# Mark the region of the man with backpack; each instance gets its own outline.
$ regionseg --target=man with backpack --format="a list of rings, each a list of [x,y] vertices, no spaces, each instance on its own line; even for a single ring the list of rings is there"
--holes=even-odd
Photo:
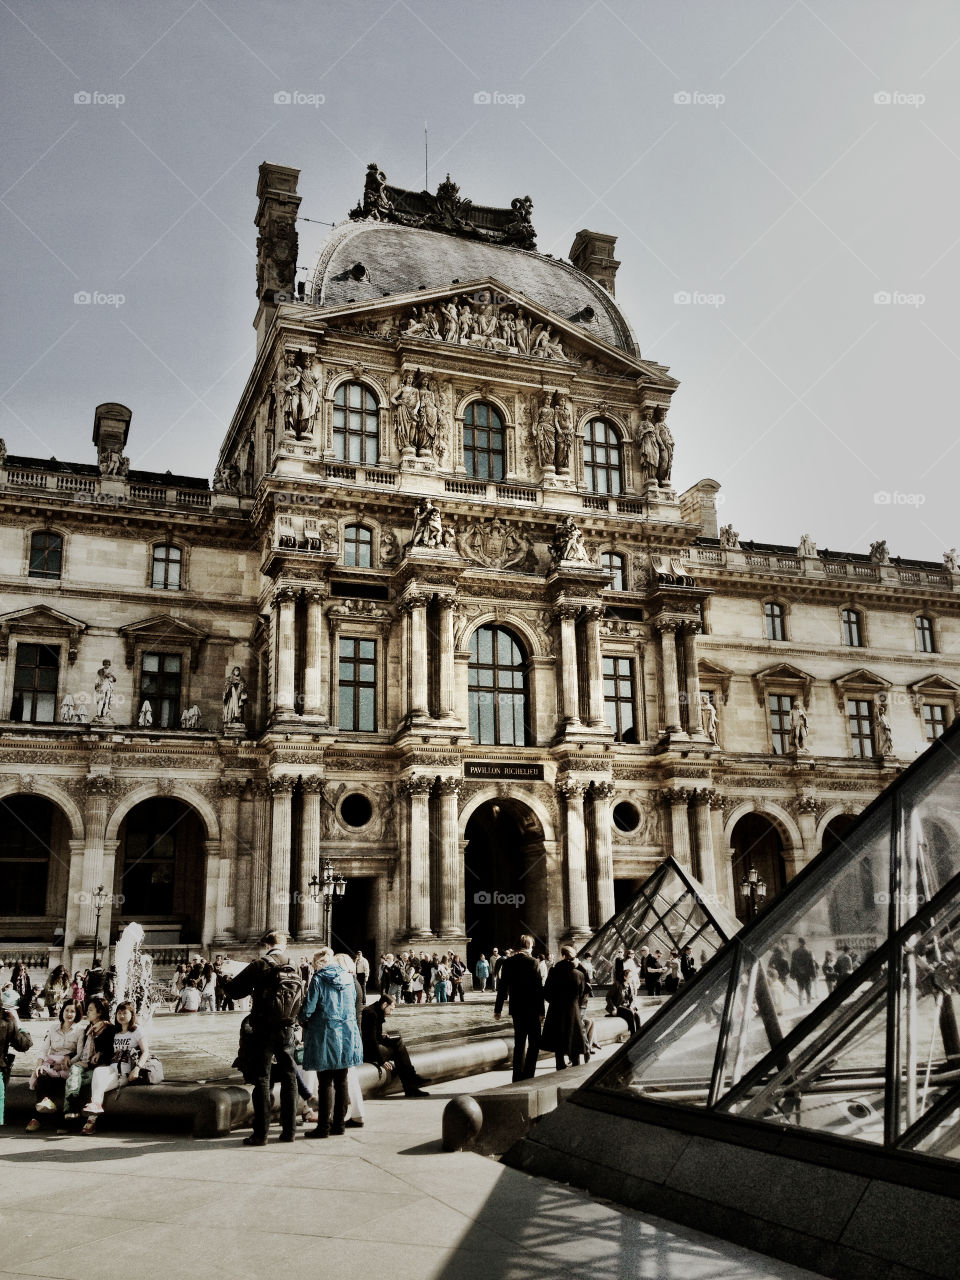
[[[253,1088],[252,1100],[254,1113],[253,1132],[243,1143],[249,1146],[266,1145],[272,1102],[271,1071],[275,1059],[280,1086],[280,1142],[294,1142],[297,1098],[295,1062],[295,1026],[303,1001],[303,985],[298,971],[291,963],[286,951],[287,935],[274,931],[266,934],[263,940],[265,954],[247,966],[226,985],[231,998],[252,997],[249,1041],[245,1047]]]

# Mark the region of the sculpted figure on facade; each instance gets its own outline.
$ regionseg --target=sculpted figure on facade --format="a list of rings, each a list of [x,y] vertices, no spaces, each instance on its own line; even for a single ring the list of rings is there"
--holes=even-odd
[[[555,406],[556,428],[555,465],[557,472],[566,472],[570,470],[571,451],[574,443],[574,423],[573,412],[569,397],[565,394],[558,391],[554,395]]]
[[[790,736],[791,746],[797,753],[804,753],[808,752],[807,743],[809,732],[808,717],[803,702],[798,699],[793,704],[790,713]]]
[[[94,687],[97,712],[97,718],[103,720],[109,719],[114,691],[117,678],[111,670],[111,660],[105,659],[97,673],[97,679]]]
[[[414,437],[418,456],[432,456],[437,452],[438,436],[440,421],[440,398],[436,382],[431,379],[424,379],[420,391],[418,422]]]
[[[202,719],[202,713],[199,704],[195,703],[190,707],[185,709],[181,714],[180,722],[181,728],[189,730],[200,730],[203,728]]]
[[[351,219],[368,218],[374,220],[388,220],[394,211],[394,207],[386,194],[386,176],[376,163],[369,163],[367,169],[361,202],[350,213]]]
[[[810,536],[805,533],[802,536],[798,545],[797,552],[798,556],[803,557],[816,557],[817,553],[817,549],[816,544]]]
[[[653,406],[649,405],[643,407],[637,442],[638,470],[642,484],[657,480],[660,456],[660,444],[653,413]]]
[[[129,458],[118,450],[104,449],[100,454],[98,461],[100,473],[105,477],[109,476],[126,477],[129,471],[130,462]]]
[[[278,369],[277,380],[277,400],[282,416],[283,431],[294,436],[299,440],[311,434],[320,404],[319,366],[308,367],[305,354],[288,354],[285,365]]]
[[[877,746],[878,752],[881,756],[892,755],[894,750],[892,728],[888,715],[888,706],[886,696],[881,694],[877,700],[877,735],[878,739]]]
[[[886,540],[879,540],[872,543],[870,547],[869,555],[871,562],[881,564],[890,564],[890,557]]]
[[[420,391],[416,383],[414,372],[409,370],[404,373],[400,387],[391,398],[394,409],[394,428],[397,445],[401,451],[416,448],[415,442],[419,429],[420,403]]]
[[[535,399],[531,413],[533,439],[538,461],[543,469],[554,467],[556,448],[556,410],[552,396],[545,392],[540,400]]]
[[[564,561],[586,564],[590,563],[582,534],[571,515],[566,515],[558,522],[550,548],[554,567]]]
[[[230,674],[226,679],[223,692],[223,723],[225,727],[233,724],[243,724],[245,719],[245,710],[248,699],[247,683],[243,676],[239,666],[234,666]]]
[[[460,336],[460,320],[458,299],[456,296],[442,304],[440,309],[444,319],[443,340],[450,343],[458,343]]]
[[[958,551],[955,547],[943,553],[943,561],[946,569],[950,572],[955,573],[960,571],[960,557],[958,557]]]
[[[230,494],[240,494],[241,476],[239,467],[233,461],[218,466],[214,475],[213,486],[214,492]]]
[[[138,725],[141,727],[151,727],[153,724],[153,714],[151,704],[148,700],[144,700],[141,706],[138,718]]]
[[[655,411],[655,425],[659,447],[659,458],[657,472],[657,480],[659,485],[668,485],[671,478],[674,449],[674,440],[666,422],[666,411],[661,407]]]
[[[383,531],[381,535],[379,552],[381,565],[386,566],[394,564],[400,559],[401,549],[399,541],[393,530],[388,529]]]
[[[711,743],[719,746],[718,716],[716,708],[711,698],[705,694],[701,694],[702,720],[704,729]]]
[[[734,528],[731,523],[720,528],[719,533],[719,539],[721,547],[728,549],[740,549],[739,533]]]
[[[443,525],[440,511],[429,498],[423,498],[416,507],[414,527],[411,545],[415,547],[420,546],[432,549],[441,549],[443,545]]]

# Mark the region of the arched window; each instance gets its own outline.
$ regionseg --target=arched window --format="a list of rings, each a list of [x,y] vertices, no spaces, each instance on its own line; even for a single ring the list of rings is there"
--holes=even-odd
[[[526,657],[520,645],[511,633],[497,626],[478,628],[471,638],[469,672],[469,708],[471,737],[480,744],[525,745],[527,738],[527,690]]]
[[[599,494],[618,494],[622,491],[621,444],[618,432],[608,421],[598,418],[590,421],[586,427],[584,437],[584,471],[586,484],[590,491]]]
[[[339,460],[355,463],[378,463],[379,422],[378,401],[373,392],[364,384],[351,382],[341,384],[335,391],[333,417],[333,440],[335,457]]]
[[[160,544],[153,547],[151,585],[156,588],[178,591],[181,587],[182,553],[180,548],[171,544]]]
[[[764,606],[766,629],[766,639],[781,641],[786,640],[786,610],[783,604],[776,602],[767,602]]]
[[[925,616],[916,616],[915,621],[916,643],[918,651],[922,652],[931,653],[935,651],[934,630],[932,620]]]
[[[60,579],[62,568],[63,538],[60,534],[47,530],[32,533],[30,545],[28,576],[47,579]]]
[[[612,581],[609,589],[620,591],[625,590],[624,563],[624,557],[618,553],[604,551],[601,555],[601,564],[612,576]]]
[[[842,610],[842,642],[845,646],[856,647],[864,647],[862,616],[856,609],[847,608]]]
[[[367,527],[360,525],[347,525],[344,530],[344,566],[372,568],[372,531]]]
[[[480,480],[502,480],[504,475],[504,424],[496,408],[484,402],[473,402],[467,405],[464,414],[463,443],[464,464],[469,477]]]

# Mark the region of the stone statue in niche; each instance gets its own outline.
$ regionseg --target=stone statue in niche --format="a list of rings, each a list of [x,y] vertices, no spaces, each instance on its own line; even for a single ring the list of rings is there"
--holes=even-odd
[[[556,392],[554,397],[556,417],[556,434],[555,465],[557,472],[568,472],[570,468],[570,457],[574,439],[574,424],[572,407],[568,396],[561,392]]]
[[[711,743],[719,746],[718,721],[718,714],[712,699],[707,694],[701,694],[702,716],[703,727]]]
[[[431,379],[424,379],[420,391],[420,400],[418,420],[418,428],[415,434],[415,440],[418,456],[432,456],[436,453],[440,420],[440,401],[436,382]]]
[[[657,479],[660,455],[660,444],[655,424],[652,404],[643,407],[637,443],[638,465],[641,481],[644,484]]]
[[[662,486],[669,484],[671,476],[674,451],[674,440],[666,422],[666,410],[659,406],[655,411],[654,421],[659,448],[659,457],[657,471],[657,483]]]
[[[886,695],[880,695],[877,700],[877,721],[878,739],[877,746],[878,752],[881,756],[892,755],[894,750],[892,728],[888,716],[888,707]]]
[[[389,529],[382,532],[380,540],[380,565],[386,566],[396,563],[400,556],[401,549],[399,541],[394,531]]]
[[[441,513],[430,498],[423,498],[416,507],[414,527],[411,545],[440,550],[443,546],[443,536],[444,532]]]
[[[397,445],[401,451],[417,449],[415,443],[419,428],[420,406],[420,393],[413,371],[408,371],[403,374],[401,385],[391,398],[394,409],[394,428]]]
[[[538,460],[543,469],[554,467],[556,448],[556,409],[552,397],[546,393],[539,402],[535,401],[531,413],[533,438]]]
[[[213,488],[214,492],[230,494],[240,494],[241,474],[239,467],[233,462],[223,464],[216,469],[213,482]]]
[[[111,661],[105,659],[97,673],[97,679],[94,687],[97,712],[97,718],[101,720],[109,720],[114,689],[117,679],[111,669]]]
[[[566,515],[558,522],[550,548],[554,567],[565,561],[586,564],[590,563],[582,534],[571,515]]]
[[[790,735],[791,747],[798,753],[808,753],[807,742],[809,734],[808,717],[802,700],[798,699],[793,703],[790,713]]]
[[[105,477],[109,476],[126,477],[129,471],[130,462],[129,458],[118,450],[106,449],[101,452],[98,462],[101,475]]]
[[[225,727],[234,724],[244,724],[245,710],[248,699],[247,683],[242,675],[240,666],[234,666],[230,674],[225,681],[223,693],[223,723]]]
[[[320,403],[319,365],[316,361],[309,369],[304,353],[288,354],[285,365],[277,371],[277,402],[280,407],[284,431],[295,436],[298,441],[311,434]]]

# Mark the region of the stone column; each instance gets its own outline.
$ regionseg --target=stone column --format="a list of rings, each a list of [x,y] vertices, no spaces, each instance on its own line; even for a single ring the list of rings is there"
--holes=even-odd
[[[437,598],[440,612],[439,695],[438,716],[442,719],[456,718],[456,687],[455,664],[454,623],[455,596],[443,595]]]
[[[317,776],[302,778],[303,798],[300,880],[299,888],[300,904],[297,936],[300,941],[320,939],[320,900],[314,898],[310,882],[315,877],[320,880],[320,842],[323,830],[323,815],[325,780]]]
[[[710,788],[698,788],[693,791],[693,800],[697,838],[698,868],[698,877],[707,895],[715,899],[718,892],[715,855],[711,817],[711,804],[717,793]]]
[[[593,802],[593,844],[595,863],[595,881],[596,915],[591,925],[596,931],[615,915],[614,878],[612,843],[612,801],[616,788],[610,780],[594,781],[592,786]]]
[[[205,841],[205,868],[203,920],[201,926],[201,942],[205,952],[209,950],[217,930],[217,910],[220,898],[220,879],[224,872],[222,853],[222,841],[207,839]]]
[[[585,782],[568,776],[559,778],[556,789],[564,797],[566,810],[565,855],[564,861],[567,896],[567,916],[565,937],[574,940],[590,936],[588,899],[586,872],[586,849],[583,798],[586,787]]]
[[[432,938],[430,926],[430,823],[429,804],[433,781],[427,776],[416,776],[400,782],[400,794],[408,797],[409,902],[408,933],[409,938]]]
[[[685,665],[688,731],[691,736],[704,736],[697,652],[697,636],[702,628],[699,621],[688,621],[683,624],[683,638]]]
[[[116,780],[104,775],[89,775],[84,780],[83,787],[85,796],[83,868],[78,933],[80,938],[85,941],[94,939],[96,920],[95,896],[98,886],[103,885],[106,893],[112,897],[114,888],[112,880],[105,880],[104,847],[106,823],[117,787]],[[100,938],[103,943],[109,936],[110,906],[109,901],[102,910],[100,920]]]
[[[787,876],[788,881],[817,855],[816,840],[816,830],[820,804],[815,796],[806,794],[798,797],[797,804],[797,816],[802,842],[802,861],[796,858],[790,859],[784,854],[784,863],[794,862],[792,873]],[[800,861],[800,866],[795,865]]]
[[[277,640],[277,674],[274,715],[284,719],[295,715],[295,648],[294,595],[292,589],[283,586],[274,595],[272,603],[276,616]]]
[[[600,642],[600,622],[604,611],[601,606],[590,606],[585,612],[586,654],[588,689],[589,721],[591,727],[601,727],[605,726],[603,699],[603,681]]]
[[[669,735],[681,732],[682,726],[680,712],[677,659],[676,652],[676,634],[679,623],[669,620],[655,622],[661,639],[664,728]]]
[[[68,844],[70,855],[67,895],[66,916],[64,928],[64,955],[70,957],[69,962],[65,958],[63,962],[73,973],[77,966],[73,964],[72,956],[80,933],[81,906],[84,868],[84,839],[69,839]]]
[[[691,791],[684,788],[667,788],[662,791],[662,798],[670,808],[672,839],[672,850],[674,859],[689,872],[693,872],[687,807]]]
[[[257,940],[266,930],[268,923],[269,874],[271,818],[271,793],[269,784],[264,780],[258,780],[252,784],[253,802],[253,813],[251,851],[250,893],[248,919],[249,937]]]
[[[239,809],[240,797],[245,787],[245,779],[220,779],[219,788],[221,803],[220,819],[221,835],[221,860],[219,869],[217,901],[213,926],[213,940],[226,942],[235,934],[235,930],[228,929],[227,922],[229,918],[231,898],[231,884],[236,885],[236,873],[239,848]],[[234,908],[236,894],[234,889]]]
[[[463,784],[461,778],[452,776],[439,779],[436,785],[439,804],[440,885],[440,900],[439,937],[461,937],[464,933],[464,905],[463,864],[461,858],[458,825],[459,797]]]
[[[579,713],[579,691],[577,661],[575,623],[579,608],[571,605],[559,605],[554,612],[554,617],[559,621],[560,631],[561,692],[562,710],[562,724],[578,727],[582,724]]]
[[[399,607],[406,616],[408,666],[409,670],[408,685],[408,721],[429,719],[428,694],[428,640],[426,610],[427,598],[421,594],[412,594],[401,600]]]
[[[304,678],[304,700],[303,715],[328,723],[322,697],[322,678],[323,666],[322,659],[323,641],[323,605],[326,593],[319,587],[312,587],[307,594],[306,644]]]
[[[269,927],[280,929],[289,934],[290,928],[291,825],[292,795],[296,780],[287,774],[269,779],[271,798],[271,827],[269,893],[267,907],[267,922]]]

